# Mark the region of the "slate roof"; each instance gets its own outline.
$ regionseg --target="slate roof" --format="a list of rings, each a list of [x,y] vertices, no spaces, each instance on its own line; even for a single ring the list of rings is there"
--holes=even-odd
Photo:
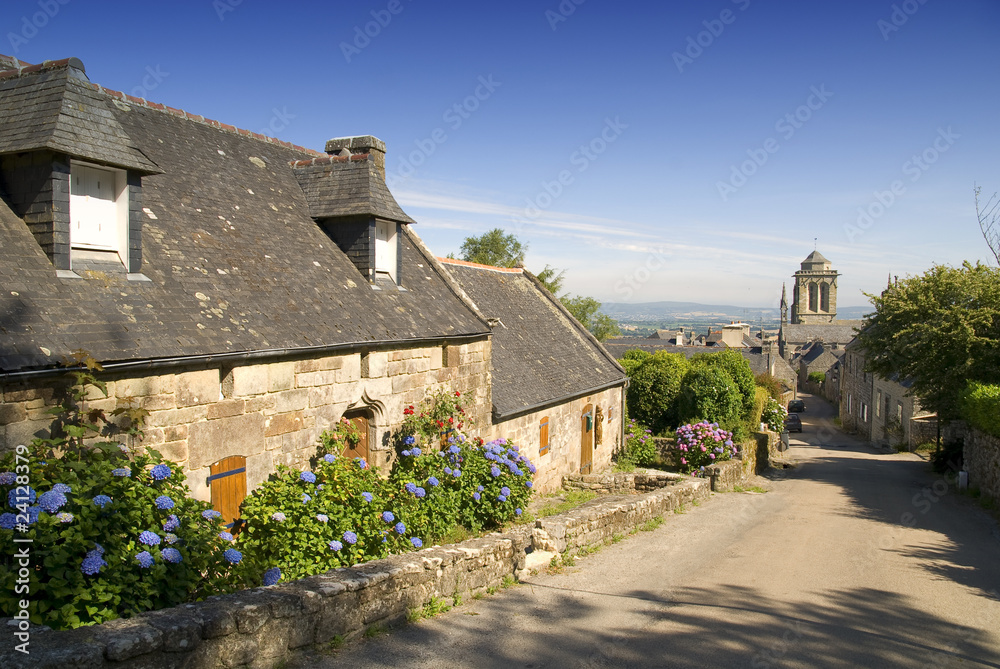
[[[0,365],[2,372],[50,367],[76,348],[85,348],[103,362],[128,362],[235,353],[282,354],[341,346],[357,346],[458,337],[485,337],[489,328],[460,297],[451,279],[405,224],[400,235],[401,283],[406,290],[374,290],[347,257],[316,224],[290,162],[311,159],[317,154],[178,111],[118,94],[119,104],[108,105],[115,124],[162,173],[143,178],[142,272],[150,281],[127,281],[124,273],[88,271],[83,279],[60,279],[23,221],[14,214],[6,202],[0,201]],[[8,106],[6,95],[0,92],[0,106]],[[103,89],[96,94],[113,97]]]
[[[111,101],[92,86],[83,73],[83,65],[77,59],[68,59],[36,69],[9,70],[0,74],[0,153],[16,153],[35,150],[47,149],[104,164],[150,173],[160,172],[157,165],[149,159],[128,135],[112,114]]]
[[[814,250],[803,262],[806,263],[829,263],[830,261],[823,256],[818,250]]]
[[[312,218],[344,217],[359,215],[373,215],[401,223],[416,223],[400,207],[388,189],[371,156],[364,154],[351,157],[329,156],[294,162],[292,166],[297,180],[306,198]]]
[[[784,341],[791,343],[801,343],[818,340],[830,343],[846,344],[852,340],[856,334],[855,329],[859,329],[863,325],[863,320],[838,320],[828,324],[786,324],[782,326]]]
[[[616,361],[531,274],[521,269],[498,268],[448,259],[439,259],[473,301],[480,312],[493,321],[492,358],[492,396],[496,420],[502,420],[607,387],[624,384],[627,376]]]

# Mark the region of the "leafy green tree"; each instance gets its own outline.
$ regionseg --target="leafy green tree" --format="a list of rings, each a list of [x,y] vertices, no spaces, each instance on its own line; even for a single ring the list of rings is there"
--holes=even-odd
[[[739,351],[728,349],[721,352],[696,354],[691,361],[693,365],[707,365],[719,369],[727,374],[735,385],[741,397],[741,407],[740,414],[741,418],[747,418],[753,409],[755,394],[755,381],[753,372],[746,358]],[[708,416],[699,416],[706,419]]]
[[[737,386],[727,372],[720,367],[701,364],[694,366],[684,375],[677,401],[678,422],[685,423],[701,420],[716,422],[724,429],[733,430],[740,427],[743,408],[743,398]]]
[[[560,271],[546,264],[545,268],[535,276],[553,296],[557,296],[562,289],[565,274],[565,270]]]
[[[615,320],[605,314],[599,312],[602,303],[591,297],[576,296],[574,297],[565,296],[559,299],[573,316],[600,341],[605,341],[609,338],[619,336],[621,331]]]
[[[652,356],[651,352],[640,349],[633,349],[626,351],[618,361],[629,376],[632,376],[634,373],[643,362]]]
[[[502,228],[496,228],[478,237],[472,236],[465,239],[461,247],[462,260],[499,267],[515,267],[523,265],[524,257],[528,246],[519,241],[514,234],[506,234]]]
[[[970,381],[995,382],[1000,368],[1000,269],[966,262],[959,268],[936,265],[921,275],[894,282],[881,295],[868,295],[876,311],[866,318],[857,340],[866,353],[866,370],[887,377],[894,375],[912,380],[912,390],[925,408],[936,411],[943,420],[958,418],[960,414],[960,397]]]
[[[626,397],[629,414],[642,424],[651,428],[655,434],[662,434],[674,428],[677,424],[677,402],[681,389],[682,380],[689,368],[689,363],[683,354],[658,351],[651,355],[647,354],[643,360],[630,372],[630,382]]]

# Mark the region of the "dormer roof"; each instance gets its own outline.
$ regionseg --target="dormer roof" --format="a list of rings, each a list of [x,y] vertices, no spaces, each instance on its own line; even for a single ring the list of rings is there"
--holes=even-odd
[[[415,224],[414,220],[403,211],[390,192],[371,154],[359,154],[350,156],[332,155],[290,162],[296,179],[305,195],[311,216],[315,219],[337,218],[360,216],[375,216],[400,223]]]
[[[74,58],[25,67],[18,67],[0,71],[0,154],[49,150],[98,163],[148,174],[162,173],[160,168],[146,156],[115,118],[108,97],[97,91],[86,76],[82,62]]]

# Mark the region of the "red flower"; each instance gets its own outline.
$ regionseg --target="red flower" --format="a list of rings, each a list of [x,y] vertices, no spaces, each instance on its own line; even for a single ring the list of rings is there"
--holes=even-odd
[[[454,419],[453,417],[449,417],[448,420],[449,424],[454,424]]]
[[[436,421],[437,424],[439,428],[442,427],[443,427],[443,422],[441,421]]]
[[[460,392],[456,391],[455,393],[455,397],[460,397]]]

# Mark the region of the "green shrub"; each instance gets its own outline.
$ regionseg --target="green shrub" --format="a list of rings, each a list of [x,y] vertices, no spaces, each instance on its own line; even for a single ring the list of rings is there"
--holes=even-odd
[[[628,413],[640,423],[649,426],[655,434],[662,434],[672,429],[677,423],[677,400],[680,393],[682,380],[689,367],[688,361],[683,354],[658,351],[639,364],[632,374],[627,396]]]
[[[764,388],[772,399],[780,402],[783,394],[783,387],[781,381],[769,373],[755,375],[755,382],[758,387]]]
[[[737,453],[737,447],[734,443],[732,433],[720,428],[718,423],[701,422],[679,426],[676,432],[676,447],[679,452],[677,459],[683,472],[698,476],[703,475],[705,468],[713,463],[729,460]]]
[[[787,416],[787,410],[781,403],[773,398],[769,397],[762,412],[760,420],[765,423],[769,430],[781,433],[784,429],[784,423]]]
[[[971,382],[968,386],[961,399],[960,406],[962,417],[975,427],[994,436],[1000,437],[1000,385],[994,385],[975,382]]]
[[[388,479],[381,478],[359,458],[351,460],[326,452],[310,473],[284,467],[246,498],[242,507],[249,529],[240,537],[241,545],[264,565],[279,568],[283,578],[294,579],[416,548],[449,535],[459,525],[473,531],[496,528],[522,514],[532,493],[534,465],[511,444],[501,439],[488,443],[470,441],[457,429],[446,437],[446,448],[440,449],[442,426],[464,426],[457,393],[440,392],[426,400],[420,411],[411,406],[404,411],[404,427],[414,432],[398,436],[401,450]],[[341,449],[340,440],[329,434],[323,449]]]
[[[823,384],[826,380],[826,374],[822,372],[810,372],[808,375],[808,381],[818,384]]]
[[[635,371],[644,361],[652,356],[651,352],[639,349],[633,349],[625,352],[619,360],[619,362],[625,371],[627,375],[632,376]]]
[[[684,376],[678,404],[680,421],[685,422],[704,420],[718,423],[731,431],[740,426],[743,406],[743,398],[739,390],[728,374],[723,370],[716,367],[702,364],[694,367]]]
[[[637,423],[634,419],[629,419],[625,431],[625,443],[619,461],[624,461],[634,466],[649,467],[655,465],[658,461],[659,453],[650,429],[645,428]]]
[[[141,438],[142,411],[125,407],[112,417],[122,418],[125,428],[105,417],[103,412],[85,407],[92,386],[107,392],[94,375],[101,367],[88,357],[85,371],[74,371],[75,383],[66,399],[54,409],[53,437],[22,446],[0,458],[0,502],[8,506],[0,516],[0,615],[13,616],[19,609],[19,599],[28,599],[31,622],[57,628],[70,628],[119,618],[257,584],[261,581],[253,559],[246,559],[219,535],[223,527],[209,504],[191,499],[180,466],[166,461],[154,450],[111,442],[87,443],[100,433],[119,432],[131,443]],[[15,552],[30,545],[29,597],[15,593],[20,565]],[[16,538],[32,538],[32,544],[16,543]]]
[[[755,382],[754,375],[748,361],[739,351],[728,349],[720,352],[710,353],[700,353],[692,357],[691,362],[692,366],[706,365],[719,370],[727,374],[738,391],[741,405],[738,415],[739,419],[747,420],[752,412],[755,399]]]
[[[269,567],[279,567],[283,580],[292,580],[388,555],[412,547],[413,533],[402,518],[402,501],[365,462],[327,454],[318,462],[313,471],[300,471],[280,464],[276,473],[245,498],[242,507],[242,517],[247,520],[247,528],[238,538],[243,552],[256,556],[260,563]]]

